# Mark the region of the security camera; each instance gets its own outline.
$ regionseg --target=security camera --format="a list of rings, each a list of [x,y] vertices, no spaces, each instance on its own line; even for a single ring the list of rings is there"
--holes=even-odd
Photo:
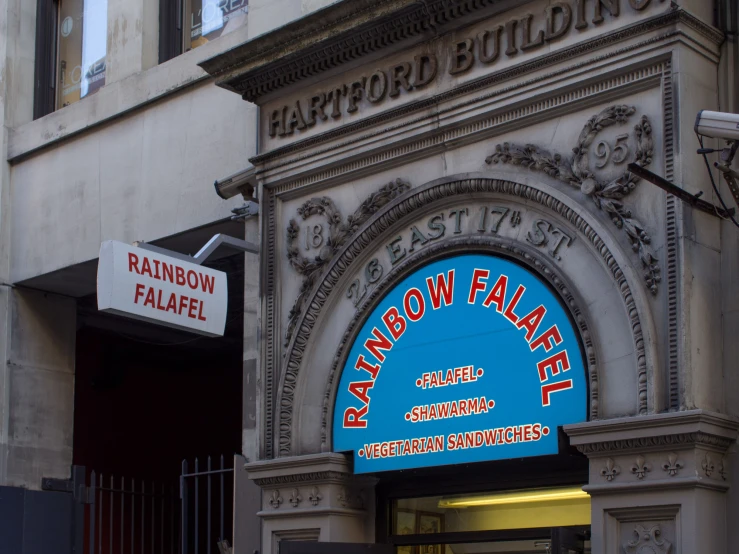
[[[695,132],[699,135],[729,140],[739,140],[739,114],[735,114],[703,110],[698,113],[695,124]]]
[[[255,166],[250,167],[228,177],[215,181],[214,185],[217,195],[224,199],[229,199],[239,194],[243,195],[245,199],[252,199],[253,193],[256,186]]]

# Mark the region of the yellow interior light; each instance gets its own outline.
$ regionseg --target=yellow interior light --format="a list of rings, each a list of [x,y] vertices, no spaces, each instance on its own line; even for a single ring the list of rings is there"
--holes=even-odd
[[[525,491],[513,491],[501,493],[462,497],[442,498],[438,504],[438,508],[463,508],[481,506],[558,501],[572,501],[588,499],[589,495],[580,488],[558,488],[554,489],[541,489]]]

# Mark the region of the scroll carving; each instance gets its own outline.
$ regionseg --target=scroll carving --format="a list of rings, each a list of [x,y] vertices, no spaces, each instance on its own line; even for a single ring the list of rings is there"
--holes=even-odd
[[[328,225],[328,236],[325,241],[321,241],[319,254],[311,259],[301,255],[298,243],[300,227],[295,219],[290,220],[287,230],[287,257],[290,264],[304,279],[294,305],[289,313],[285,344],[287,346],[294,332],[297,321],[304,308],[307,297],[317,280],[322,270],[352,235],[375,213],[395,198],[410,188],[408,183],[398,178],[385,185],[365,199],[356,211],[344,221],[338,209],[329,197],[314,198],[307,201],[296,211],[303,221],[314,215],[324,216]]]
[[[523,146],[508,142],[496,145],[496,151],[485,160],[487,164],[500,163],[517,165],[543,172],[556,179],[579,189],[586,196],[591,197],[597,208],[606,212],[616,226],[627,234],[634,252],[638,253],[642,266],[647,287],[656,295],[661,278],[659,263],[651,246],[651,239],[644,227],[632,214],[621,200],[636,188],[639,178],[628,171],[610,182],[600,181],[589,168],[590,147],[601,130],[617,124],[624,124],[636,111],[634,107],[623,105],[615,105],[607,108],[589,119],[581,132],[571,157],[553,154],[534,145],[528,144]],[[637,145],[634,162],[643,168],[651,165],[653,152],[652,127],[647,117],[643,115],[634,128]],[[613,150],[613,160],[617,163],[624,163],[626,154],[626,146],[618,144],[619,140],[629,135],[623,135],[617,139],[617,146]],[[602,141],[597,147],[607,148],[610,156],[610,149]]]
[[[635,540],[626,541],[622,546],[626,554],[671,554],[672,544],[667,540],[662,537],[662,531],[660,525],[656,524],[648,528],[642,525],[636,525],[634,530]]]

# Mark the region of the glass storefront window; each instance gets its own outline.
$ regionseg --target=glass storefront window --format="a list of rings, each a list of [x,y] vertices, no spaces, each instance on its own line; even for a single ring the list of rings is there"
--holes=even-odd
[[[245,23],[248,10],[248,0],[185,0],[186,4],[185,39],[185,51],[198,47],[241,26]]]
[[[408,546],[402,547],[396,547],[396,554],[536,554],[553,554],[550,538],[514,541],[492,541],[469,543],[441,544],[431,544],[412,547]],[[590,554],[589,542],[587,541],[579,549],[561,548],[559,554]]]
[[[107,0],[62,0],[59,5],[58,30],[58,71],[59,85],[57,89],[57,107],[64,107],[96,92],[105,84],[107,31]]]
[[[590,525],[590,496],[578,487],[558,487],[543,489],[533,489],[488,493],[399,499],[394,504],[393,531],[396,535],[524,529]]]

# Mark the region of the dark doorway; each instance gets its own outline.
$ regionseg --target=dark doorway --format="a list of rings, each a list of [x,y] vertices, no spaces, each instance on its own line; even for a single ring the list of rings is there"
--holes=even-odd
[[[223,455],[226,467],[233,468],[233,455],[241,452],[243,349],[243,255],[220,259],[209,266],[227,272],[229,284],[229,308],[224,338],[210,338],[97,312],[96,296],[85,297],[78,302],[73,464],[86,467],[89,482],[94,470],[98,486],[113,490],[109,496],[115,500],[109,504],[103,490],[105,512],[99,519],[106,524],[96,530],[103,543],[113,543],[111,554],[122,549],[133,552],[133,545],[150,542],[149,522],[144,525],[140,506],[147,506],[147,518],[160,513],[148,508],[151,499],[158,507],[160,497],[179,503],[179,480],[185,460],[192,466],[197,458],[202,471],[206,469],[208,457],[212,457],[214,467],[219,467]],[[230,475],[225,485],[228,532],[227,539],[231,540],[233,480]],[[213,513],[214,520],[221,518],[217,506]],[[179,507],[174,509],[179,526]],[[170,535],[170,524],[167,520],[166,533]],[[158,521],[151,526],[161,527]]]

